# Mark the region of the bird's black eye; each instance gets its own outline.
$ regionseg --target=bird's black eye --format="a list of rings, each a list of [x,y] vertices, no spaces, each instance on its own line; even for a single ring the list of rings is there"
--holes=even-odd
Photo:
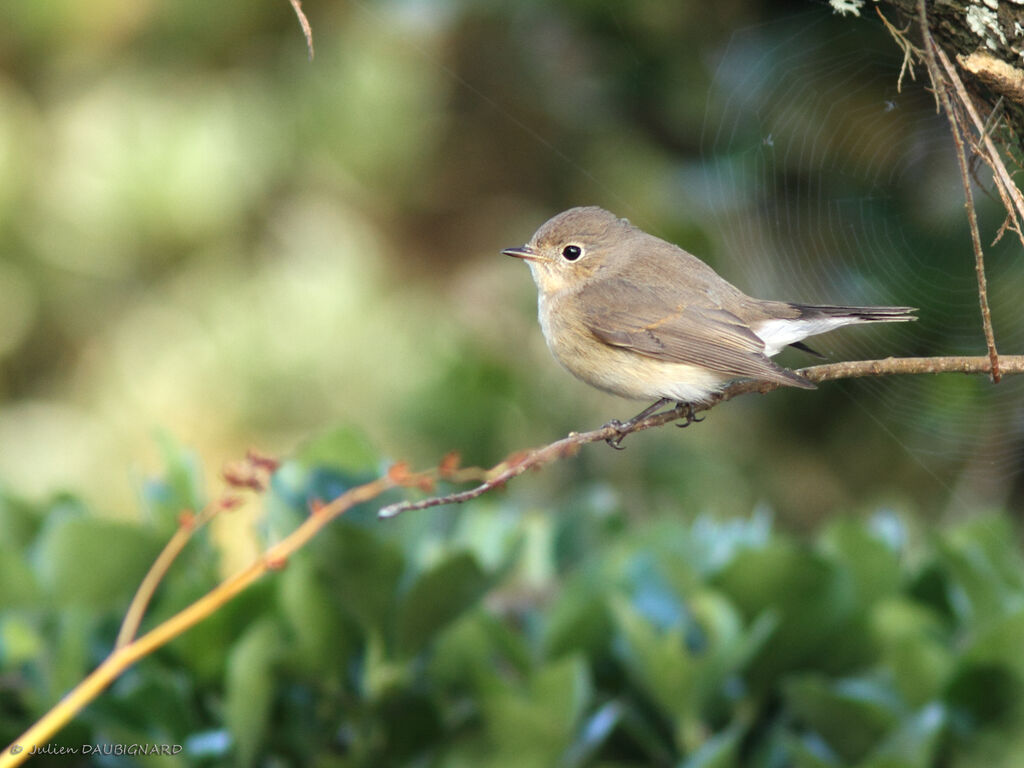
[[[562,253],[563,258],[569,261],[576,261],[582,254],[582,249],[576,245],[568,245],[563,248]]]

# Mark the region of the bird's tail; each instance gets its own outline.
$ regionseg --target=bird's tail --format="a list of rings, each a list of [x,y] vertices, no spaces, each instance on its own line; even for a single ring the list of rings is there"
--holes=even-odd
[[[886,307],[783,304],[778,315],[757,325],[753,330],[764,341],[766,354],[771,358],[787,345],[793,346],[820,357],[812,348],[802,343],[804,339],[848,325],[875,322],[904,322],[918,319],[912,314],[917,309],[909,307]]]
[[[812,305],[792,304],[790,305],[800,313],[798,318],[812,321],[829,319],[844,320],[851,322],[898,322],[913,321],[918,319],[912,314],[917,309],[913,307],[840,306],[824,305]]]

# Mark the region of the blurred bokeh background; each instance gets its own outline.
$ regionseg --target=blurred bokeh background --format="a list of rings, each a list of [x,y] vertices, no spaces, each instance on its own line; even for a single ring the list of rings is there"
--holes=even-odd
[[[310,62],[288,3],[19,4],[6,9],[0,48],[0,163],[0,475],[11,488],[32,496],[71,488],[114,514],[130,514],[159,430],[194,448],[211,469],[252,446],[280,455],[334,424],[355,424],[387,455],[424,463],[453,448],[477,463],[633,412],[635,405],[590,391],[556,367],[543,345],[528,271],[497,252],[525,240],[548,216],[575,204],[599,204],[698,254],[753,295],[813,302],[910,304],[921,308],[919,324],[849,330],[819,345],[833,359],[983,351],[966,227],[947,130],[918,82],[895,91],[901,57],[877,19],[842,19],[821,4],[736,2],[648,3],[640,7],[443,2],[308,3],[318,51]],[[1019,502],[1024,411],[1019,383],[947,378],[834,384],[814,393],[786,392],[721,408],[702,429],[645,436],[622,456],[595,450],[519,490],[548,498],[569,476],[602,477],[645,505],[654,487],[681,489],[697,507],[735,513],[762,501],[798,523],[866,503],[908,505],[929,516]],[[1019,348],[1024,320],[1018,297],[1022,265],[1008,237],[989,257],[997,338],[1003,349]],[[1000,222],[998,209],[982,196],[988,240]]]
[[[900,57],[878,20],[835,17],[826,6],[737,1],[714,5],[651,3],[628,11],[608,5],[423,2],[308,4],[318,50],[310,62],[288,3],[25,5],[6,8],[1,43],[0,356],[0,477],[29,496],[71,488],[113,513],[129,514],[160,429],[193,448],[213,469],[250,446],[284,455],[316,431],[342,423],[357,425],[387,455],[425,462],[456,448],[471,462],[492,462],[513,450],[628,414],[635,405],[592,392],[556,368],[534,322],[534,291],[526,269],[496,253],[571,204],[600,204],[697,253],[751,294],[806,301],[903,303],[922,307],[917,325],[852,330],[825,340],[822,351],[835,358],[982,352],[967,235],[947,130],[917,82],[895,92]],[[622,456],[595,451],[528,484],[546,497],[569,476],[604,477],[641,500],[665,483],[692,493],[695,505],[731,512],[761,501],[799,522],[867,502],[910,505],[929,515],[1018,501],[1023,419],[1019,384],[948,378],[830,385],[815,393],[785,392],[720,409],[702,429],[645,436]],[[997,338],[1005,350],[1021,341],[1020,261],[1007,238],[989,257]],[[989,240],[1001,219],[992,205],[982,213]]]
[[[920,79],[895,87],[903,56],[876,17],[838,17],[824,3],[755,1],[606,3],[479,0],[306,1],[317,50],[312,61],[288,2],[54,2],[5,4],[0,13],[0,483],[7,495],[43,509],[69,496],[101,518],[136,521],[170,455],[188,452],[200,495],[217,488],[219,468],[251,447],[285,458],[339,427],[357,435],[381,461],[403,459],[424,467],[454,449],[470,464],[490,464],[515,451],[632,414],[642,406],[592,391],[560,369],[547,352],[536,322],[535,290],[525,266],[498,253],[524,241],[548,217],[572,205],[599,204],[698,255],[753,296],[809,302],[919,306],[919,323],[843,330],[813,345],[834,360],[985,352],[967,226],[949,132]],[[1013,519],[1024,507],[1024,381],[946,376],[845,382],[729,402],[687,431],[665,428],[630,437],[623,453],[600,446],[516,482],[502,504],[553,515],[582,501],[620,516],[624,529],[660,521],[771,515],[783,531],[814,532],[838,517],[893,515],[911,527],[958,523],[984,511]],[[1024,261],[1012,236],[987,250],[995,332],[1001,351],[1019,351],[1024,343]],[[978,195],[983,237],[991,242],[1003,220],[996,202]],[[260,541],[259,510],[231,529],[246,553]],[[794,368],[814,361],[795,351],[780,359]]]

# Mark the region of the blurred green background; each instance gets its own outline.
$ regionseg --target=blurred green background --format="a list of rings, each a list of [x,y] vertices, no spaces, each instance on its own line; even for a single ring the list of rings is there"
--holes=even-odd
[[[287,2],[74,3],[8,3],[0,12],[0,548],[0,741],[8,742],[108,651],[120,612],[181,507],[198,507],[219,487],[219,467],[251,448],[292,459],[263,507],[217,521],[213,538],[170,576],[154,610],[166,616],[292,526],[306,501],[372,475],[394,459],[426,467],[453,449],[474,465],[633,413],[641,406],[592,391],[556,366],[536,326],[535,289],[524,265],[497,254],[570,205],[598,204],[699,255],[746,292],[769,299],[920,306],[919,323],[850,329],[813,344],[834,360],[907,355],[984,353],[973,265],[949,130],[920,82],[895,90],[901,56],[877,18],[837,18],[825,4],[794,2],[535,3],[483,0],[305,3],[317,46],[312,62]],[[625,453],[592,445],[575,458],[522,478],[498,498],[384,525],[357,516],[275,580],[134,673],[66,739],[193,741],[185,761],[261,763],[515,765],[931,765],[947,747],[1013,765],[1018,663],[1009,651],[1024,640],[1016,516],[1024,506],[1024,385],[949,376],[847,382],[732,401],[686,432],[667,428],[628,438]],[[1019,351],[1024,341],[1024,259],[1010,236],[987,252],[995,330],[1001,351]],[[979,194],[983,238],[991,242],[1002,220],[997,204]],[[515,738],[547,727],[533,754],[516,756]],[[831,654],[836,635],[851,633],[856,652]],[[865,720],[851,745],[835,723]],[[438,615],[407,617],[415,604],[437,605]],[[788,606],[796,584],[821,588]],[[795,351],[780,360],[794,367],[814,362]],[[344,592],[381,591],[358,606]],[[413,736],[387,729],[416,722]]]

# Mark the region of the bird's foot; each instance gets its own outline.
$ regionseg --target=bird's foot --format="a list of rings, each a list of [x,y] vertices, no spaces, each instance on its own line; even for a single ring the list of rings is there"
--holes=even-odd
[[[610,428],[615,430],[617,434],[606,439],[607,444],[618,450],[625,450],[621,443],[624,438],[637,424],[663,407],[673,401],[667,398],[662,398],[626,422],[622,422],[618,420],[612,420],[605,424],[603,428]]]
[[[682,423],[677,423],[676,426],[680,428],[689,427],[692,423],[704,421],[706,417],[697,417],[692,403],[685,403],[679,402],[674,409],[678,414],[678,418],[683,419]]]
[[[631,422],[623,423],[615,418],[604,425],[601,429],[612,429],[616,431],[616,435],[605,438],[605,442],[611,447],[617,450],[625,450],[625,446],[621,446],[621,442],[628,433],[628,431],[631,426]]]
[[[608,445],[617,450],[624,450],[625,446],[621,445],[622,440],[635,428],[637,424],[654,414],[671,401],[664,398],[629,420],[624,422],[614,419],[605,424],[602,429],[614,429],[615,434],[604,439]],[[694,423],[703,421],[705,417],[698,417],[692,403],[677,402],[671,411],[663,411],[661,415],[668,413],[674,413],[681,422],[676,424],[677,427],[684,428]]]

